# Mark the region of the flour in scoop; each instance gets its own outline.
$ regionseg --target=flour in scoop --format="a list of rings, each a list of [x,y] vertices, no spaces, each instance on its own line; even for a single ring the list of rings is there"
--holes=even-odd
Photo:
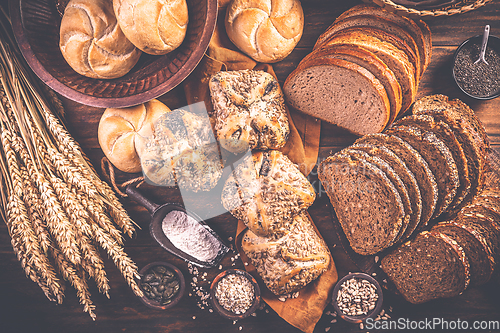
[[[208,262],[214,260],[221,249],[221,244],[207,229],[193,218],[184,212],[177,210],[173,210],[166,215],[162,222],[162,228],[163,232],[173,245],[180,250],[201,261]]]

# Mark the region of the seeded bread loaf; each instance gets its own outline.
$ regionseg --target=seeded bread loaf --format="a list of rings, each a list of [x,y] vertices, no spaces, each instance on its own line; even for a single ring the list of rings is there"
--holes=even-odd
[[[318,176],[329,197],[341,226],[353,250],[358,253],[365,255],[374,254],[386,248],[392,244],[399,233],[405,214],[403,204],[397,190],[385,173],[372,164],[362,160],[354,160],[348,155],[338,153],[329,157],[321,163],[318,169]]]
[[[458,243],[442,233],[424,231],[414,239],[398,247],[382,259],[381,266],[384,271],[396,286],[401,295],[408,301],[415,304],[423,303],[436,298],[457,296],[467,288],[470,280],[470,267],[469,262],[463,250]]]
[[[455,198],[450,204],[449,209],[455,209],[464,199],[470,191],[470,182],[466,156],[454,133],[448,125],[441,121],[436,121],[432,116],[426,115],[411,115],[398,120],[394,125],[397,126],[402,125],[415,126],[426,131],[429,131],[435,134],[446,146],[450,151],[457,167],[459,179],[459,186]]]
[[[283,95],[276,79],[270,74],[263,71],[245,70],[238,71],[222,71],[212,76],[209,82],[209,87],[215,115],[215,129],[217,137],[222,147],[231,152],[236,154],[244,152],[250,149],[277,149],[284,146],[288,138],[290,130]]]
[[[436,218],[447,209],[449,205],[454,199],[459,183],[458,171],[454,160],[447,146],[431,132],[422,130],[414,126],[396,126],[388,129],[385,133],[394,135],[402,139],[407,142],[420,153],[427,162],[436,179],[438,188],[438,199],[434,213],[432,218]]]
[[[265,237],[285,234],[294,216],[310,206],[315,198],[314,189],[307,179],[289,159],[279,151],[259,151],[247,156],[235,169],[224,185],[222,195],[223,206],[234,216],[245,223],[248,228],[257,235]]]
[[[406,165],[414,175],[417,181],[421,193],[422,203],[422,215],[420,221],[420,225],[426,225],[433,214],[437,203],[438,191],[436,179],[429,167],[427,162],[423,158],[412,146],[398,137],[392,135],[382,134],[371,134],[363,137],[357,140],[355,144],[363,143],[386,147],[396,154]]]
[[[422,199],[420,190],[415,177],[408,167],[406,165],[394,152],[383,146],[374,146],[376,145],[358,143],[351,146],[351,148],[365,152],[373,156],[375,156],[387,162],[391,166],[401,179],[405,186],[409,196],[412,214],[411,213],[408,225],[405,229],[403,235],[401,235],[400,240],[405,240],[410,236],[419,224],[422,214]]]
[[[296,68],[287,78],[283,87],[287,102],[295,108],[305,113],[334,124],[360,135],[383,131],[390,117],[390,104],[385,89],[378,79],[368,70],[353,63],[338,59],[317,59],[309,68]]]
[[[296,291],[317,278],[326,270],[330,262],[330,253],[325,243],[315,230],[307,214],[303,212],[291,220],[288,232],[284,236],[267,238],[256,235],[249,228],[245,233],[242,240],[242,249],[263,280],[268,289],[276,295],[288,294]]]

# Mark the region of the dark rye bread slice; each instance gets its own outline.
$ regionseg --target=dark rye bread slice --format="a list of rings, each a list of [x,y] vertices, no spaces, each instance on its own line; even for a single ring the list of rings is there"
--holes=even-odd
[[[307,63],[310,59],[319,58],[327,58],[329,57],[341,59],[354,63],[369,70],[380,82],[384,87],[390,102],[390,117],[388,123],[392,123],[401,109],[402,103],[402,94],[401,87],[394,74],[381,59],[371,52],[358,46],[349,44],[341,45],[330,45],[312,52],[305,57],[303,59],[299,65],[300,67],[303,63]]]
[[[396,136],[384,134],[371,134],[357,140],[354,144],[371,144],[377,146],[382,146],[387,148],[396,154],[405,164],[415,177],[421,194],[422,202],[422,213],[420,221],[420,225],[427,225],[427,224],[434,212],[437,203],[438,191],[436,180],[427,163],[420,154],[420,153],[405,141]]]
[[[408,224],[398,241],[404,240],[410,236],[420,222],[422,211],[422,199],[417,181],[412,173],[401,159],[393,152],[387,148],[382,146],[377,146],[369,144],[355,144],[350,147],[359,151],[362,151],[372,156],[382,159],[390,165],[398,175],[404,184],[410,200],[411,212],[412,210]]]
[[[494,262],[485,240],[483,236],[472,229],[466,227],[454,221],[445,221],[437,224],[430,230],[441,232],[457,242],[463,249],[470,265],[470,285],[481,285],[489,281],[494,269]]]
[[[497,225],[498,228],[500,228],[500,207],[497,206],[496,200],[486,196],[480,195],[475,198],[471,204],[463,208],[456,216],[466,215],[471,212],[476,211],[481,211],[482,215]]]
[[[376,5],[364,4],[360,5],[357,5],[346,11],[337,18],[338,21],[348,17],[359,15],[371,15],[383,18],[391,21],[399,25],[411,35],[417,45],[423,65],[426,69],[430,62],[431,50],[432,46],[430,40],[430,30],[426,29],[423,25],[421,26],[411,19],[386,10]]]
[[[454,199],[450,204],[449,209],[453,209],[459,205],[470,191],[470,182],[466,156],[454,133],[448,125],[441,121],[436,121],[432,116],[426,115],[411,115],[400,119],[394,124],[395,126],[404,125],[415,126],[423,130],[432,132],[442,141],[443,141],[450,151],[457,167],[460,185],[457,189],[456,195]]]
[[[500,230],[497,225],[486,218],[476,215],[472,216],[468,215],[463,215],[454,219],[457,223],[476,231],[483,236],[490,250],[495,263],[498,263],[500,259]]]
[[[385,173],[372,164],[362,160],[354,160],[348,155],[338,153],[322,161],[319,167],[319,178],[328,195],[336,213],[341,226],[353,250],[358,253],[364,255],[374,254],[388,247],[393,242],[401,227],[404,216],[404,208],[397,190]]]
[[[403,204],[404,212],[405,213],[400,230],[391,245],[391,246],[400,240],[409,224],[410,218],[412,211],[409,194],[404,183],[396,172],[387,162],[382,159],[351,147],[349,147],[341,151],[341,153],[349,155],[353,160],[363,160],[372,164],[385,173],[388,178],[396,188]]]
[[[450,151],[444,143],[433,133],[429,131],[422,130],[414,126],[396,126],[388,129],[385,133],[394,135],[402,139],[407,142],[421,154],[428,164],[430,169],[436,178],[438,190],[438,199],[434,213],[431,219],[436,218],[447,209],[449,205],[454,199],[459,183],[458,171]]]
[[[464,206],[471,202],[477,193],[480,192],[484,184],[484,168],[486,161],[486,153],[487,149],[479,138],[479,134],[474,129],[470,123],[470,117],[461,113],[457,109],[450,106],[448,102],[448,97],[443,95],[431,95],[422,98],[415,102],[412,111],[415,114],[420,114],[431,115],[437,121],[442,121],[449,125],[463,149],[466,157],[471,185],[469,193],[459,205],[454,209],[449,211],[447,215],[451,216],[455,214]]]
[[[406,300],[414,304],[418,304],[442,297],[453,297],[462,293],[468,286],[470,279],[470,266],[463,249],[454,241],[447,236],[437,232],[430,232],[424,231],[416,236],[416,238],[403,244],[384,257],[381,262],[381,267]]]
[[[416,68],[416,78],[419,79],[423,69],[423,63],[421,66],[421,59],[419,51],[415,42],[409,33],[398,25],[391,21],[377,16],[367,14],[365,15],[359,15],[343,18],[345,19],[337,20],[318,38],[320,39],[328,40],[329,37],[343,30],[354,27],[358,27],[366,32],[371,28],[376,28],[377,30],[385,32],[389,36],[394,36],[397,43],[403,44],[411,50],[412,56],[415,60]],[[317,47],[321,48],[321,42]],[[327,38],[326,35],[330,35]]]
[[[284,93],[289,104],[300,111],[348,130],[358,135],[383,131],[390,117],[390,104],[384,87],[374,75],[366,69],[356,64],[339,59],[316,59],[309,67],[296,69],[288,76],[283,86]]]
[[[395,75],[402,89],[402,107],[400,113],[405,112],[414,100],[416,92],[416,85],[414,65],[410,61],[405,53],[392,44],[371,36],[365,34],[361,31],[348,29],[341,32],[331,37],[324,45],[345,44],[353,44],[364,48],[376,54],[391,70]]]

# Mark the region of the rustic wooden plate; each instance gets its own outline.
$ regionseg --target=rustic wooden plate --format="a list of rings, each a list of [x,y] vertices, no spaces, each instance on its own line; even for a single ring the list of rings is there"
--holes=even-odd
[[[137,65],[126,75],[120,78],[109,80],[94,79],[85,77],[77,73],[66,63],[59,49],[59,28],[61,17],[57,10],[55,0],[10,0],[9,7],[14,34],[21,51],[27,62],[40,79],[58,93],[70,99],[86,105],[98,107],[123,107],[140,104],[157,97],[171,90],[183,81],[194,69],[202,58],[207,48],[214,30],[217,16],[218,0],[187,0],[189,12],[189,23],[185,40],[180,47],[168,54],[161,56],[142,55]]]

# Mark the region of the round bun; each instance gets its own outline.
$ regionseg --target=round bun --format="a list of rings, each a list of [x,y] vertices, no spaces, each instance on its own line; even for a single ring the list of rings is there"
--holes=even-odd
[[[113,0],[113,8],[119,24],[127,38],[137,47],[146,53],[154,55],[162,55],[170,52],[180,46],[185,37],[188,23],[188,9],[186,0]]]
[[[233,0],[227,8],[225,24],[228,36],[233,43],[242,51],[258,62],[269,63],[273,63],[281,60],[290,54],[299,41],[302,35],[304,23],[304,17],[302,7],[299,0]]]
[[[143,143],[152,135],[155,121],[163,114],[170,112],[169,108],[158,100],[151,100],[150,102],[127,108],[109,108],[105,110],[100,120],[98,131],[98,137],[99,143],[105,155],[116,168],[124,172],[132,173],[141,172],[141,167],[140,152],[143,148]]]
[[[70,66],[78,73],[88,77],[102,79],[113,79],[123,76],[131,70],[140,58],[141,52],[125,36],[117,23],[111,2],[104,0],[72,0],[67,5],[61,22],[59,46],[63,56]]]

